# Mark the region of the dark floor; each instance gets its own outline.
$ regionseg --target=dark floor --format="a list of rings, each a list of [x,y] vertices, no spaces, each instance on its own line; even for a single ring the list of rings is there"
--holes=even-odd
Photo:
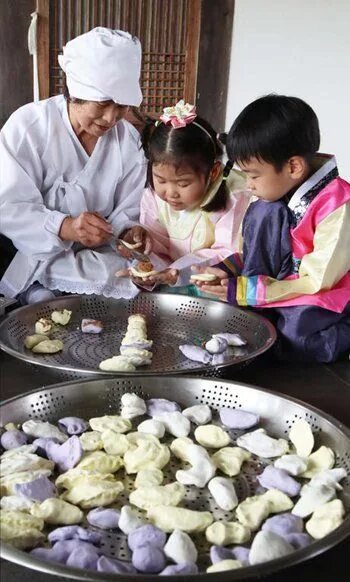
[[[239,372],[235,379],[247,383],[260,386],[271,390],[283,393],[306,402],[330,414],[350,427],[350,361],[346,359],[333,364],[287,363],[274,361],[266,354]]]
[[[285,394],[304,401],[330,414],[349,427],[350,423],[350,365],[347,359],[331,365],[275,363],[267,353],[243,369],[230,374],[230,379],[262,387]],[[330,582],[334,580],[341,582],[349,580],[349,558],[350,544],[347,540],[331,550],[302,564],[260,579],[266,582],[294,582],[298,578],[303,582]],[[1,352],[0,357],[1,371],[0,382],[1,398],[5,399],[18,394],[55,381],[51,378],[46,377],[44,369],[34,373],[32,368]],[[37,572],[30,572],[22,567],[3,561],[1,571],[1,581],[20,582],[30,576],[37,582],[47,582],[52,579],[49,575]],[[55,577],[53,581],[64,582],[67,578]]]

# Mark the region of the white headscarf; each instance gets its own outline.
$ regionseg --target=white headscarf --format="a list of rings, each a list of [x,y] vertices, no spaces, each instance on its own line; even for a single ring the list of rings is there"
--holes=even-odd
[[[128,32],[101,27],[97,27],[83,34],[68,42],[63,48],[63,55],[58,56],[59,64],[66,74],[67,87],[71,96],[81,99],[93,101],[104,101],[111,100],[122,105],[140,106],[142,99],[142,94],[139,83],[141,63],[141,47],[140,42],[136,37],[132,37]]]

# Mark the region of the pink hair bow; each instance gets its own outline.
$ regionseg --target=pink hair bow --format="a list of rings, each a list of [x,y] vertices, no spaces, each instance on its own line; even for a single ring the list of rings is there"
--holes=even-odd
[[[197,117],[196,110],[195,106],[184,102],[184,100],[180,100],[175,106],[171,107],[167,107],[163,109],[163,113],[160,117],[160,120],[166,125],[171,124],[173,128],[179,128],[184,127],[189,124]]]

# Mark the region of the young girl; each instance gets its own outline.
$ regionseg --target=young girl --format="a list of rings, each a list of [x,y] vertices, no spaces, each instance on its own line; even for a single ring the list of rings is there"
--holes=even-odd
[[[162,283],[177,287],[186,292],[182,287],[190,284],[191,268],[193,264],[212,265],[225,258],[237,249],[237,237],[242,219],[249,203],[249,196],[244,188],[245,180],[240,172],[225,169],[220,161],[222,150],[212,127],[203,119],[196,115],[195,107],[180,101],[175,107],[167,108],[149,137],[144,139],[144,146],[149,163],[148,176],[148,185],[143,194],[141,201],[140,223],[148,232],[152,241],[152,252],[149,257],[158,274],[143,279],[133,278],[134,282],[144,286]],[[123,238],[128,239],[127,232]]]
[[[243,222],[243,253],[232,255],[212,271],[221,279],[220,285],[204,285],[201,289],[235,305],[275,308],[276,325],[280,334],[282,355],[299,359],[329,362],[336,360],[342,352],[350,352],[350,185],[339,177],[334,156],[318,153],[320,137],[317,117],[311,107],[299,98],[276,95],[268,95],[248,105],[234,122],[227,139],[228,158],[237,163],[247,176],[247,185],[259,199],[250,205]]]

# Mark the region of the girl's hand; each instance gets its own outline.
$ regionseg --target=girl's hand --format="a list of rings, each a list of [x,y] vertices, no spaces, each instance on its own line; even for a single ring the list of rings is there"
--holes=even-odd
[[[212,274],[216,276],[216,280],[210,283],[202,281],[194,281],[195,285],[200,288],[203,292],[208,293],[214,295],[223,301],[227,301],[227,294],[228,282],[229,278],[228,273],[218,268],[210,267],[194,267],[191,269],[198,273],[207,273]]]
[[[86,247],[93,248],[104,244],[108,242],[112,235],[112,226],[100,215],[96,212],[83,212],[77,218],[67,217],[63,220],[59,233],[59,237],[63,240],[75,242],[79,242]]]
[[[152,287],[157,284],[163,284],[174,285],[176,282],[179,274],[178,270],[172,269],[167,269],[154,275],[145,278],[133,277],[129,269],[124,269],[116,272],[115,275],[117,277],[130,277],[133,283],[139,286],[143,287],[148,286]]]
[[[149,285],[166,284],[171,285],[175,285],[179,275],[179,271],[175,269],[167,269],[149,277],[141,279],[137,278],[133,279],[134,283],[137,279],[137,284],[140,285],[144,284]]]
[[[147,230],[140,226],[134,226],[128,230],[123,233],[120,238],[124,241],[130,244],[135,245],[139,245],[134,249],[147,255],[151,252],[152,246],[152,240]],[[121,245],[117,247],[118,252],[125,258],[131,258],[131,254],[126,248]]]

